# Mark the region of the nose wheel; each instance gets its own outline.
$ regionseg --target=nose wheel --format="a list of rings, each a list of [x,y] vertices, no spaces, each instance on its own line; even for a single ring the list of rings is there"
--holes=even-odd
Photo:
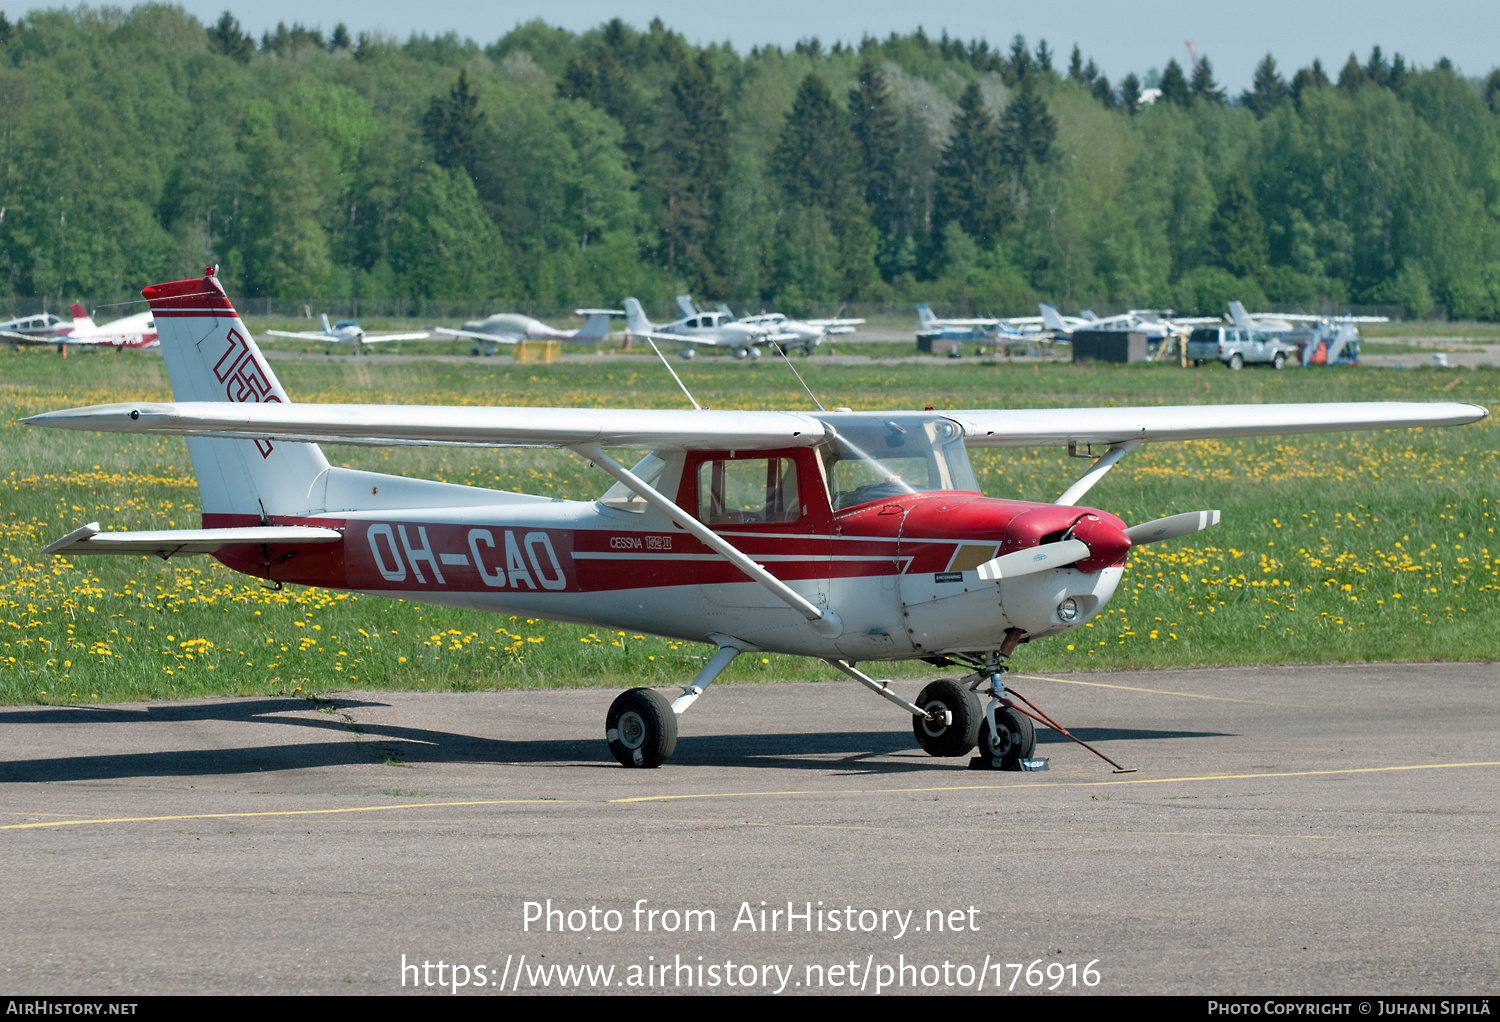
[[[1007,770],[1020,770],[1020,760],[1033,758],[1036,747],[1035,727],[1030,718],[1011,707],[999,707],[995,714],[996,727],[991,729],[988,718],[981,718],[977,740],[979,755],[987,758]]]

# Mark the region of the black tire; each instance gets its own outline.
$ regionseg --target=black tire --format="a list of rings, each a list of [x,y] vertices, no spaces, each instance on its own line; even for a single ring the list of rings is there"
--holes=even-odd
[[[996,714],[999,736],[992,736],[987,718],[982,717],[977,740],[979,754],[999,763],[1003,768],[1018,769],[1020,759],[1030,758],[1035,754],[1036,742],[1035,727],[1030,717],[1012,708],[1002,706],[997,709]]]
[[[1273,357],[1272,364],[1273,369],[1278,370],[1282,369],[1286,362],[1286,357],[1284,353],[1277,351]]]
[[[674,752],[677,738],[677,720],[667,699],[654,689],[640,687],[623,692],[613,701],[606,717],[606,737],[610,751],[624,767],[654,768],[666,762]]]
[[[1228,369],[1236,371],[1242,369],[1244,365],[1244,361],[1243,357],[1240,353],[1236,352],[1231,355],[1228,364]]]
[[[941,720],[931,721],[913,716],[913,731],[919,746],[930,755],[937,757],[955,757],[967,755],[975,746],[983,716],[978,696],[966,686],[950,679],[937,679],[923,688],[915,704],[925,710],[940,709],[951,714],[951,724],[944,724]]]

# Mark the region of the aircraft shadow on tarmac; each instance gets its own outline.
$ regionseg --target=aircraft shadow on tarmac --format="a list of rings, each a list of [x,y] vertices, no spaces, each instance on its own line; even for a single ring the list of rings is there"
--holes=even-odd
[[[146,727],[216,721],[283,725],[304,729],[300,740],[243,747],[199,748],[22,759],[0,763],[0,783],[51,782],[162,776],[184,777],[260,773],[343,765],[469,763],[524,764],[543,766],[617,768],[600,736],[574,740],[541,739],[513,740],[437,730],[344,720],[341,711],[386,704],[339,699],[334,714],[305,715],[314,705],[299,699],[259,699],[145,708],[86,707],[0,712],[0,736],[7,725],[112,723]],[[935,760],[919,753],[909,729],[884,731],[695,735],[682,735],[672,762],[676,766],[708,765],[807,770],[839,774],[886,774],[924,771],[963,760]],[[1226,733],[1108,728],[1077,728],[1073,733],[1089,743],[1229,737]],[[199,731],[177,736],[162,730],[162,738],[181,745],[203,737]],[[1065,736],[1045,730],[1038,733],[1038,745],[1068,743]]]

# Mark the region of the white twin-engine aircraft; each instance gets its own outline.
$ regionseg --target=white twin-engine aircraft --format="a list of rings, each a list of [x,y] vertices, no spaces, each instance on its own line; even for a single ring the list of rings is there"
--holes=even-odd
[[[212,554],[226,565],[258,578],[638,631],[715,644],[719,651],[673,702],[648,687],[626,690],[610,707],[605,724],[609,749],[627,767],[657,767],[673,754],[680,716],[739,653],[765,651],[821,658],[909,713],[919,745],[935,756],[964,756],[978,744],[990,764],[1017,766],[1034,751],[1033,716],[1006,693],[1000,666],[1019,643],[1067,632],[1096,616],[1111,598],[1132,546],[1185,536],[1217,523],[1217,510],[1180,514],[1133,526],[1078,501],[1123,455],[1142,442],[1320,431],[1466,424],[1486,416],[1478,406],[1453,403],[1369,403],[856,413],[292,404],[210,270],[205,278],[147,287],[176,401],[125,403],[45,413],[24,420],[35,425],[94,431],[185,435],[203,501],[203,529],[108,533],[91,523],[46,548],[50,553]],[[570,448],[618,480],[597,502],[564,500],[351,470],[329,465],[318,441],[372,445],[547,446]],[[1106,451],[1054,504],[987,498],[979,492],[966,446],[1100,445]],[[932,681],[912,703],[854,664],[903,659],[968,667],[967,677]],[[632,469],[616,461],[605,448],[649,450]]]

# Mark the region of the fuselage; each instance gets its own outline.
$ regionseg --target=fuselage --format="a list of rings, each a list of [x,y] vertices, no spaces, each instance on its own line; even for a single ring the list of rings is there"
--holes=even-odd
[[[289,552],[278,548],[235,547],[216,555],[230,567],[266,579],[667,635],[691,641],[724,634],[767,650],[819,657],[888,660],[997,648],[1011,627],[1037,638],[1081,625],[1099,612],[1117,585],[1129,545],[1120,519],[1093,509],[988,498],[966,490],[880,494],[880,486],[834,496],[852,504],[835,509],[814,450],[799,448],[782,451],[685,453],[666,468],[664,481],[677,502],[814,604],[831,608],[843,624],[840,635],[823,637],[782,601],[670,520],[625,500],[565,501],[474,490],[461,496],[477,503],[448,507],[366,509],[271,519],[276,524],[329,526],[346,534],[343,542]],[[718,509],[700,489],[741,463],[785,465],[796,506],[773,514]],[[1054,540],[1071,531],[1097,553],[1074,566],[996,582],[980,578],[979,566],[997,556]],[[205,515],[205,528],[261,524],[254,515]],[[1071,598],[1074,619],[1059,618],[1058,607]]]

